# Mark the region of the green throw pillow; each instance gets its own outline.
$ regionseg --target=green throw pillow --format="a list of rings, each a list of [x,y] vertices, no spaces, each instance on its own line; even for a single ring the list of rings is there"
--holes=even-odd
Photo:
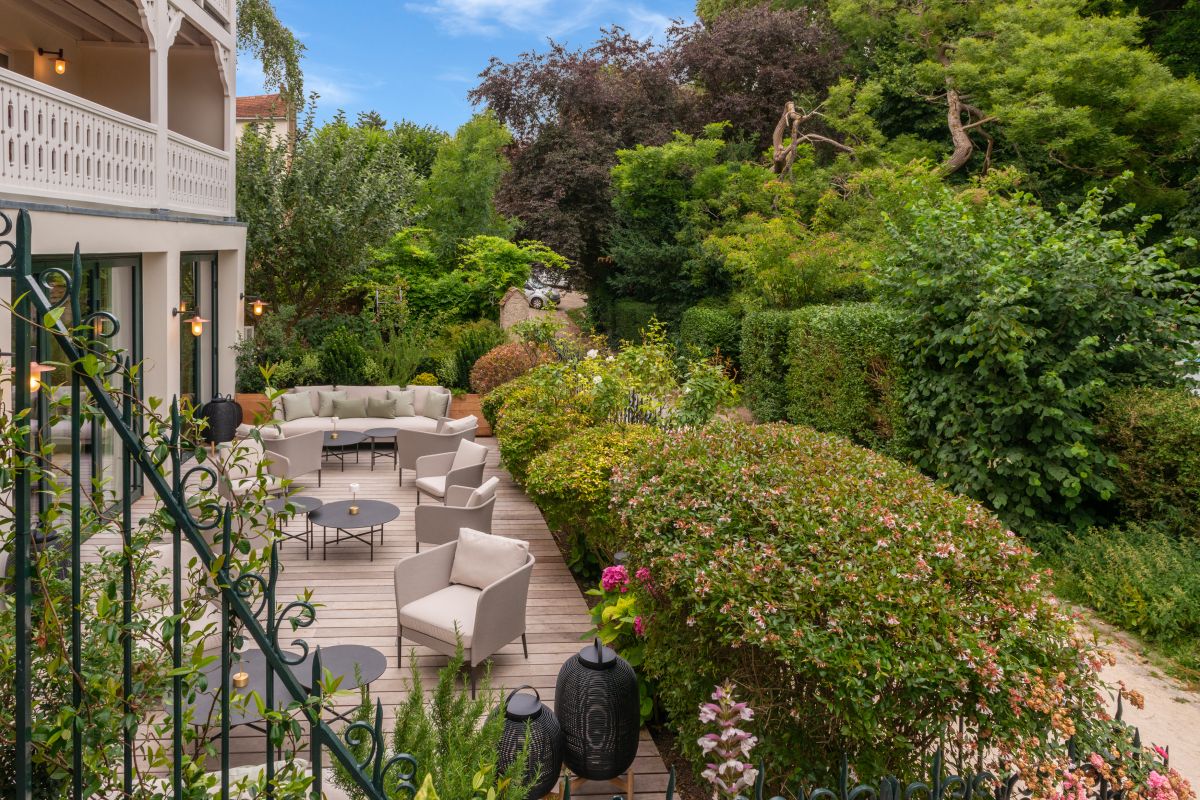
[[[409,417],[416,416],[415,403],[415,392],[412,390],[404,390],[398,391],[390,390],[386,393],[388,399],[394,403],[395,409],[394,416],[399,417]]]
[[[423,415],[434,420],[447,416],[451,396],[450,394],[436,393],[431,391],[427,395]]]
[[[288,421],[303,418],[314,417],[311,400],[307,392],[303,393],[289,393],[281,396],[284,419]]]
[[[337,399],[345,399],[347,395],[345,391],[318,391],[319,405],[317,416],[324,417],[328,417],[335,416],[333,409],[333,402]]]
[[[366,416],[390,419],[394,417],[397,405],[397,401],[389,398],[381,398],[371,397],[367,399]]]
[[[367,416],[366,408],[366,404],[363,398],[359,398],[349,399],[344,397],[332,399],[332,415],[343,419],[350,418],[362,418]]]

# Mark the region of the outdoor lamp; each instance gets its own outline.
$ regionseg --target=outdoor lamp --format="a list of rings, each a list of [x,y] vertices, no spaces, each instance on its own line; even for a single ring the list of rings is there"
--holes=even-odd
[[[54,371],[55,368],[52,366],[42,365],[35,361],[30,363],[30,389],[31,393],[36,393],[42,385],[41,374]]]
[[[348,510],[351,515],[357,515],[359,512],[359,508],[357,504],[357,494],[360,488],[358,483],[349,483],[349,489],[352,495],[351,505],[349,506]]]
[[[251,308],[253,315],[257,317],[261,317],[264,311],[265,306],[269,304],[257,297],[253,300]]]
[[[67,61],[65,60],[63,48],[56,51],[46,50],[42,48],[38,48],[38,55],[43,57],[48,56],[54,57],[54,70],[57,75],[64,75],[67,68]]]
[[[193,315],[190,320],[191,326],[191,332],[193,336],[200,337],[203,333],[203,324],[210,320],[203,318],[198,315]]]

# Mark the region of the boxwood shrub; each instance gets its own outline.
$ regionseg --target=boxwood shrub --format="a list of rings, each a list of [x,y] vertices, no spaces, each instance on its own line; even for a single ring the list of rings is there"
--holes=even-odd
[[[706,356],[717,354],[731,360],[735,366],[740,362],[740,321],[735,314],[725,309],[700,306],[695,306],[684,311],[680,319],[679,337],[680,343],[686,352],[690,348],[694,348]]]
[[[538,455],[570,435],[576,430],[596,424],[589,396],[570,391],[558,393],[547,392],[545,385],[531,383],[522,379],[505,385],[499,391],[511,386],[512,390],[504,392],[503,403],[495,415],[494,432],[498,442],[502,463],[517,482],[526,483],[528,465]]]
[[[743,320],[741,332],[740,365],[745,402],[757,420],[767,422],[786,420],[787,396],[787,349],[794,313],[789,311],[760,311],[747,313]]]
[[[878,450],[900,451],[905,427],[903,402],[904,378],[897,342],[901,326],[901,316],[877,304],[862,303],[827,306],[812,306],[795,312],[789,334],[786,383],[788,420],[850,437],[857,442]]]
[[[1121,516],[1147,522],[1157,521],[1176,531],[1195,537],[1200,529],[1200,398],[1187,388],[1169,389],[1138,388],[1116,392],[1108,398],[1099,419],[1102,446],[1120,462],[1111,475]]]
[[[647,608],[645,669],[658,684],[659,698],[689,755],[699,764],[697,709],[717,683],[730,678],[755,711],[754,732],[762,738],[755,755],[782,772],[771,777],[793,782],[802,770],[834,772],[843,752],[860,774],[912,774],[936,744],[986,740],[987,759],[1018,751],[1033,758],[1098,714],[1097,655],[1042,589],[1028,549],[980,504],[945,491],[906,464],[803,426],[715,423],[645,443],[613,471],[614,502],[619,511],[621,548],[631,554],[629,569],[649,567],[651,584],[638,599]]]

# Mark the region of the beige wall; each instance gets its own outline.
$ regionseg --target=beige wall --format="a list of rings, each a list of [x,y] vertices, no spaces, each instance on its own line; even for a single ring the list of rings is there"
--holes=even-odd
[[[151,92],[150,87],[150,54],[147,46],[88,43],[81,43],[80,50],[82,57],[79,71],[81,78],[81,96],[94,102],[143,120],[150,121]]]
[[[218,66],[211,48],[176,45],[171,47],[168,58],[168,88],[169,98],[168,125],[169,129],[195,140],[219,149],[225,149],[226,100],[225,93],[218,71]]]
[[[276,142],[287,139],[291,134],[291,126],[286,120],[257,120],[261,129],[266,130],[269,126],[272,141]],[[236,126],[236,137],[239,142],[244,131],[254,120],[238,120]]]
[[[10,69],[26,76],[83,97],[82,88],[81,50],[71,36],[24,12],[23,7],[28,0],[0,0],[0,46],[10,53]],[[36,56],[38,47],[51,50],[63,49],[68,65],[67,73],[61,76],[54,73],[53,58]]]

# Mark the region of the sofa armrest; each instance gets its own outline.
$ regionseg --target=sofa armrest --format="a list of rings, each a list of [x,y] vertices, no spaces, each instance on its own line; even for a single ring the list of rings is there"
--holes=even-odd
[[[484,588],[478,600],[471,650],[471,666],[475,666],[524,633],[526,629],[526,612],[532,571],[535,561],[534,557],[530,554],[524,566]]]
[[[455,456],[455,452],[445,452],[441,453],[422,456],[416,460],[415,469],[418,478],[423,477],[445,475],[449,472]]]
[[[394,568],[394,581],[397,612],[409,603],[450,586],[450,576],[457,543],[456,541],[401,559]]]

